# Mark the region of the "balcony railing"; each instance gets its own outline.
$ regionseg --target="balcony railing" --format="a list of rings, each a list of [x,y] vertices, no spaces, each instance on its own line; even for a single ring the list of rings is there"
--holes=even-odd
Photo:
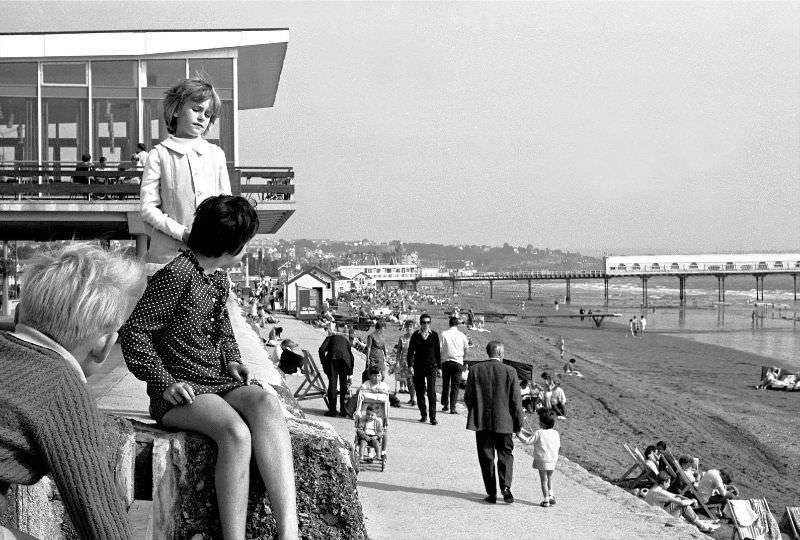
[[[77,170],[74,163],[52,163],[40,165],[18,162],[0,164],[0,199],[37,200],[68,200],[72,199],[103,200],[138,199],[140,180],[143,170],[134,168],[126,168],[126,164],[109,164],[103,170]],[[230,167],[229,172],[233,194],[251,198],[254,202],[269,201],[294,201],[294,173],[292,167]]]

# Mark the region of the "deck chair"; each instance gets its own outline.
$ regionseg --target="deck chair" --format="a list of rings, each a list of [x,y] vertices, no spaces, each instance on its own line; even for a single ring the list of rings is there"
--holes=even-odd
[[[716,522],[718,514],[721,505],[717,504],[708,504],[702,500],[702,498],[697,491],[693,481],[679,465],[673,454],[668,449],[663,453],[667,458],[669,464],[672,466],[673,470],[684,486],[679,494],[684,496],[688,492],[689,496],[697,500],[704,513],[710,518]],[[715,510],[713,513],[712,508]]]
[[[779,524],[780,531],[788,535],[791,540],[800,540],[800,507],[786,507],[785,512]]]
[[[632,481],[645,479],[653,483],[657,483],[657,478],[650,468],[645,464],[645,460],[637,448],[631,448],[626,442],[622,445],[631,458],[633,462],[630,468],[626,470],[624,474],[619,478],[613,481],[614,484],[623,487],[637,487],[632,484]],[[637,469],[640,473],[636,476],[631,476]]]
[[[304,359],[301,368],[301,372],[304,378],[294,394],[295,399],[299,401],[318,397],[322,397],[327,407],[328,404],[327,393],[327,386],[320,371],[311,355],[307,350],[303,350]]]
[[[782,540],[778,525],[765,499],[738,500],[734,499],[728,502],[727,510],[733,522],[734,528],[731,540],[733,540],[738,536],[740,540]]]

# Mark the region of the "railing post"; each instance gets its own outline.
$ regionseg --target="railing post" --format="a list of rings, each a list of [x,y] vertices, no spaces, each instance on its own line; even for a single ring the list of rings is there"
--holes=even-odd
[[[228,170],[230,180],[232,195],[241,195],[241,171],[237,169],[233,168]]]

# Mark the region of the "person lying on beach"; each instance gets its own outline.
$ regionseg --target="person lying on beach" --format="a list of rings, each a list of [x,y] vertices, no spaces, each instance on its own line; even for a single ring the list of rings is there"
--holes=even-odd
[[[755,387],[755,389],[766,389],[771,387],[772,383],[777,380],[777,376],[780,371],[778,367],[771,367],[766,369],[767,370],[764,378]]]
[[[713,532],[716,528],[703,524],[699,519],[692,507],[696,503],[693,499],[674,494],[668,491],[671,484],[671,477],[666,472],[662,471],[657,474],[658,482],[649,489],[645,497],[645,501],[649,504],[663,509],[675,517],[680,516],[684,518],[689,523],[697,527],[700,532],[705,533]]]

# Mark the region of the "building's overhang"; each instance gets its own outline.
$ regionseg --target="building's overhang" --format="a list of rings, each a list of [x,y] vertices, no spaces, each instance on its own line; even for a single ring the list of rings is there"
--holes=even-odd
[[[32,33],[12,33],[0,34],[0,60],[51,60],[129,58],[145,59],[150,58],[168,58],[172,55],[191,56],[217,56],[238,58],[238,106],[240,110],[270,107],[274,104],[289,38],[289,30],[284,28],[274,29],[161,31],[157,30],[94,32]]]

